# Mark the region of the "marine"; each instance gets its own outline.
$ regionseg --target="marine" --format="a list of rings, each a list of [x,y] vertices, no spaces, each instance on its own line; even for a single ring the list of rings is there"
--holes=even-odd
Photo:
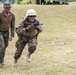
[[[43,32],[42,31],[42,28],[40,23],[38,19],[37,18],[36,11],[33,9],[28,9],[26,13],[26,15],[21,21],[18,26],[17,31],[16,31],[18,35],[18,39],[15,46],[16,46],[17,49],[14,56],[14,65],[16,65],[18,61],[18,60],[20,57],[22,53],[24,48],[26,45],[27,43],[28,45],[28,50],[27,57],[27,61],[30,62],[31,60],[30,56],[31,58],[31,53],[32,55],[35,51],[36,50],[38,41],[37,40],[39,33]]]

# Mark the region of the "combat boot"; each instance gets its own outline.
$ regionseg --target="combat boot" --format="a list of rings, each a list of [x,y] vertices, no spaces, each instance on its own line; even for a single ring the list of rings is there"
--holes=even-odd
[[[15,58],[14,61],[13,67],[17,66],[17,60]]]
[[[2,63],[0,63],[0,68],[3,68],[4,64]]]
[[[32,54],[28,53],[27,56],[27,62],[31,62],[30,55]]]
[[[17,62],[17,60],[15,58],[14,61],[15,65]]]

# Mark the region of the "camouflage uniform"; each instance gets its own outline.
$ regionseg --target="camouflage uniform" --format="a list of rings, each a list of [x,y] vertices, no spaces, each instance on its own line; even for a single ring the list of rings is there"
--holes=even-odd
[[[37,37],[38,37],[38,35],[42,31],[41,25],[40,25],[39,21],[36,19],[34,20],[34,24],[39,24],[37,26],[34,26],[34,25],[29,25],[33,23],[29,21],[28,19],[25,20],[25,19],[22,19],[19,25],[19,24],[18,31],[17,31],[19,35],[19,38],[16,43],[17,50],[16,49],[15,56],[14,57],[16,60],[18,60],[22,53],[22,52],[27,43],[28,44],[28,51],[30,53],[31,56],[32,53],[34,53],[35,50],[36,50],[36,47],[37,47]],[[36,28],[34,29],[34,28]],[[33,31],[33,30],[35,30]],[[33,29],[32,28],[33,28]],[[28,30],[27,30],[28,29]],[[34,32],[35,31],[35,32]],[[33,33],[32,33],[33,32]]]
[[[8,45],[9,33],[9,28],[10,30],[10,36],[14,37],[14,32],[15,22],[15,18],[14,14],[10,12],[10,14],[8,18],[4,15],[4,11],[0,13],[0,63],[3,63],[4,61],[5,52]]]

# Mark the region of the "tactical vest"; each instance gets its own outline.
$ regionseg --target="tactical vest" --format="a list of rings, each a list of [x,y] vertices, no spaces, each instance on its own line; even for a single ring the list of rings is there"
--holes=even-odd
[[[27,25],[35,24],[39,24],[39,21],[37,20],[31,21],[25,20],[24,22],[24,26],[25,28],[29,26]]]
[[[37,33],[37,29],[36,31],[35,27],[32,27],[29,31],[25,32],[25,36],[30,36],[31,37],[36,35]],[[29,26],[27,25],[35,24],[39,24],[39,21],[38,20],[30,21],[30,22],[25,20],[24,22],[24,26],[25,28]]]

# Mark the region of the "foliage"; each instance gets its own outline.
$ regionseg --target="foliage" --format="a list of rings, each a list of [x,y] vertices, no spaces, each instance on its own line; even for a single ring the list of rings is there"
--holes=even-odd
[[[36,4],[36,0],[18,0],[18,4]],[[75,2],[76,0],[57,0],[61,2],[63,1],[70,2]],[[50,0],[45,0],[47,4],[47,2]],[[53,0],[51,0],[49,1],[53,2]]]
[[[18,4],[20,4],[22,0],[18,0]]]
[[[21,3],[22,4],[35,4],[35,0],[22,0]]]

